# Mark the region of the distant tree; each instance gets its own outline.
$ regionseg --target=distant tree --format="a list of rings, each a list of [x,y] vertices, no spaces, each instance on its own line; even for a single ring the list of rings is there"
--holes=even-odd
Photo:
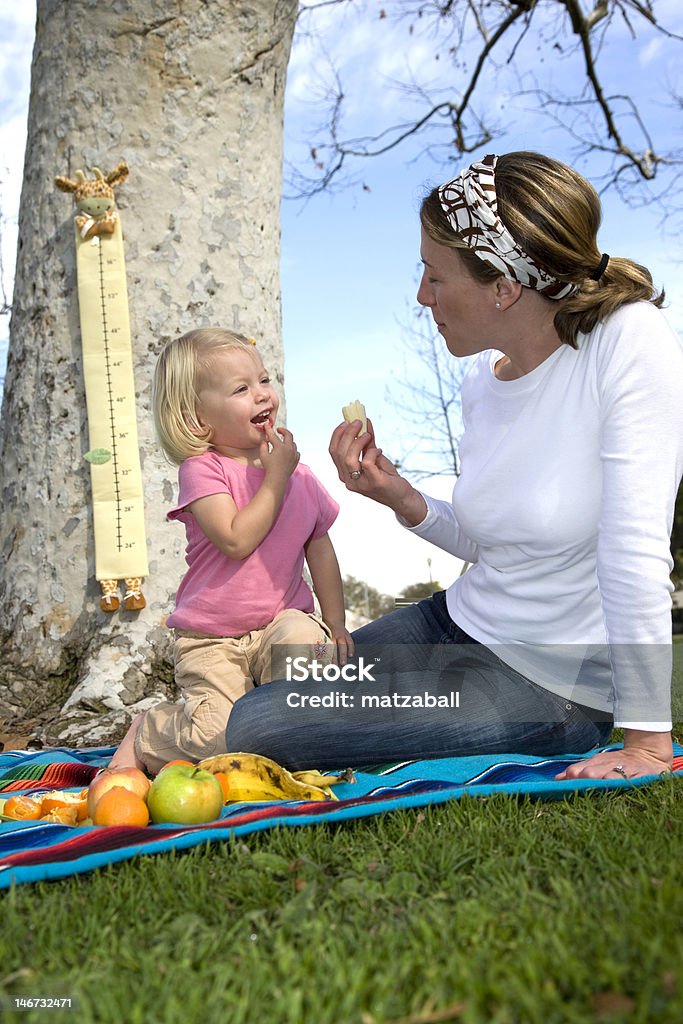
[[[412,366],[406,379],[398,381],[399,394],[389,389],[389,397],[393,408],[402,414],[404,427],[401,433],[401,451],[387,453],[402,473],[417,480],[439,475],[458,477],[460,471],[459,444],[463,429],[461,415],[460,392],[468,364],[466,360],[453,358],[447,351],[441,338],[423,315],[418,312],[412,326],[406,327],[406,342],[412,358]],[[424,373],[418,376],[415,367],[415,361],[421,362]]]
[[[394,598],[380,592],[363,581],[352,576],[346,575],[343,581],[346,609],[372,620],[395,609]]]
[[[444,589],[438,581],[430,581],[428,582],[415,583],[406,587],[399,596],[399,600],[416,602],[426,598],[431,597],[433,593]]]

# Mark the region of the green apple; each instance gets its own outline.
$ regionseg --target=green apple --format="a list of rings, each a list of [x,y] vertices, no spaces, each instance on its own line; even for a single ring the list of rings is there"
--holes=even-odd
[[[217,819],[220,815],[223,805],[223,792],[219,781],[209,772],[192,765],[170,765],[162,770],[153,781],[147,795],[147,802],[151,818],[153,823],[199,824]]]

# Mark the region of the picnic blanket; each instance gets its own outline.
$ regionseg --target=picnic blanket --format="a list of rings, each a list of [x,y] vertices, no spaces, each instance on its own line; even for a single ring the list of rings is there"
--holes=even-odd
[[[60,878],[140,855],[184,848],[278,826],[297,826],[359,818],[401,808],[414,808],[469,796],[489,796],[497,793],[528,794],[536,798],[559,799],[576,792],[584,793],[610,789],[625,790],[659,781],[657,774],[634,779],[556,781],[553,777],[566,766],[590,755],[567,755],[545,758],[513,754],[410,761],[355,770],[356,781],[334,786],[339,801],[243,803],[225,805],[218,821],[192,826],[166,825],[102,827],[86,826],[76,827],[50,822],[32,821],[0,822],[0,888],[26,882]],[[0,795],[28,794],[58,789],[83,789],[109,760],[115,748],[75,749],[58,748],[40,751],[16,751],[0,754]],[[674,744],[674,776],[683,779],[683,747]],[[617,744],[602,749],[620,749]]]

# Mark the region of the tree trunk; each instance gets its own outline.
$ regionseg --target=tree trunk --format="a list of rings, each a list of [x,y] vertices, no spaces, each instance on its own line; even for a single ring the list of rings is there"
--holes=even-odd
[[[40,0],[38,11],[9,356],[0,429],[0,552],[0,710],[8,718],[36,720],[43,742],[108,743],[120,736],[131,713],[174,691],[166,622],[184,566],[184,531],[164,519],[176,493],[176,469],[165,460],[155,436],[151,412],[151,379],[156,356],[166,340],[196,326],[220,325],[254,336],[274,379],[283,384],[279,279],[279,219],[285,74],[297,8],[297,0],[116,0]],[[124,236],[149,564],[144,611],[104,614],[99,607],[100,588],[95,579],[88,443],[77,294],[72,199],[53,187],[54,176],[101,168],[105,174],[123,158],[131,174],[115,194]]]

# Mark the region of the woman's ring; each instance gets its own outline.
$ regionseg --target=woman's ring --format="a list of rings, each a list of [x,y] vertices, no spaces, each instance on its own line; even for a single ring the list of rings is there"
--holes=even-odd
[[[361,470],[359,469],[360,470],[355,470],[350,472],[350,477],[352,480],[356,480],[360,478],[361,474]]]
[[[612,770],[617,773],[621,775],[625,778],[628,778],[624,766],[620,764],[615,766]]]

